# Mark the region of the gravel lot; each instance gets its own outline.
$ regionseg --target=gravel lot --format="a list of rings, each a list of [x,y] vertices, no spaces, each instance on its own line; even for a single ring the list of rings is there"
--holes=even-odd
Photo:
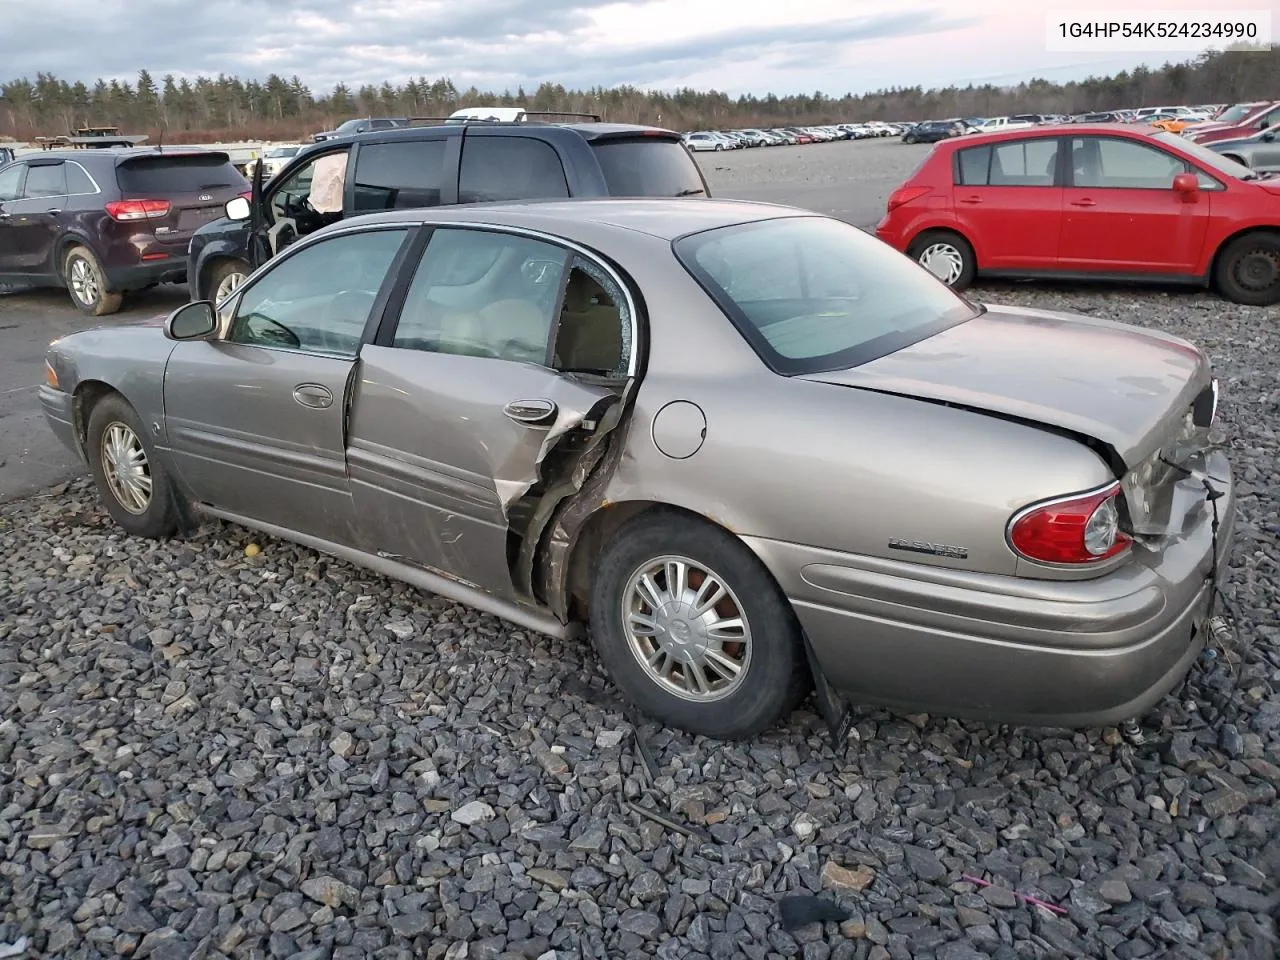
[[[1146,717],[1141,736],[1020,730],[861,711],[847,754],[836,755],[810,713],[752,744],[720,745],[642,726],[658,775],[648,785],[629,721],[585,645],[556,643],[308,551],[215,523],[188,539],[160,544],[123,537],[82,479],[0,507],[0,945],[26,939],[31,957],[351,958],[788,957],[824,958],[1275,957],[1280,881],[1280,591],[1276,588],[1279,395],[1275,313],[1229,305],[1210,296],[1136,289],[987,285],[974,292],[984,299],[1085,312],[1165,329],[1205,345],[1224,379],[1223,424],[1239,480],[1241,517],[1227,592],[1239,614],[1238,643],[1197,667],[1187,687]],[[851,911],[850,919],[785,932],[778,921],[781,896],[821,892]],[[732,156],[763,182],[785,162],[782,148]],[[689,837],[637,815],[627,803],[667,810]],[[853,178],[822,168],[817,147],[811,183]],[[1014,892],[1058,906],[1034,907]]]

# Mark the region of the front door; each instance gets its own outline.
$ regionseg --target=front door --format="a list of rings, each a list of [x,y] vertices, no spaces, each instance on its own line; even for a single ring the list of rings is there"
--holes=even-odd
[[[14,204],[21,196],[22,181],[26,171],[26,164],[13,164],[0,171],[0,276],[18,274],[18,263],[16,233],[17,223],[13,209]]]
[[[352,544],[354,522],[344,454],[351,385],[358,369],[362,339],[375,303],[409,231],[392,228],[329,237],[284,257],[224,307],[222,336],[217,340],[177,343],[165,372],[164,399],[167,438],[178,473],[197,500],[242,516],[336,542]]]
[[[1057,258],[1061,217],[1062,189],[1058,173],[1059,141],[1058,137],[1017,139],[959,150],[954,175],[953,198],[955,214],[964,234],[972,239],[980,270],[1014,269],[1029,270],[1052,268]]]
[[[1198,173],[1180,158],[1151,145],[1117,137],[1072,137],[1068,185],[1064,192],[1060,259],[1063,269],[1096,272],[1188,274],[1194,271],[1204,245],[1215,182],[1202,176],[1202,191],[1196,203],[1187,203],[1172,187],[1174,175],[1186,172]]]
[[[360,518],[364,550],[425,566],[507,599],[527,599],[512,571],[543,494],[572,474],[575,452],[589,447],[598,435],[598,419],[621,395],[630,375],[631,313],[619,282],[605,269],[549,241],[495,231],[447,228],[434,231],[393,329],[386,330],[363,352],[347,452],[355,508]]]
[[[51,268],[53,260],[53,247],[60,231],[60,218],[67,203],[66,164],[61,160],[34,158],[27,162],[27,173],[20,198],[6,205],[16,273],[27,275],[37,275]]]

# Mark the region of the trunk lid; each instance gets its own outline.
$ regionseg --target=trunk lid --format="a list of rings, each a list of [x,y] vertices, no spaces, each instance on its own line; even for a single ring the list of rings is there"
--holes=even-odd
[[[222,216],[226,202],[250,189],[248,183],[232,164],[227,153],[213,151],[168,151],[127,157],[118,164],[116,172],[122,200],[162,200],[170,204],[167,213],[148,217],[144,222],[151,228],[158,243],[179,250],[184,255],[191,236],[200,227]]]
[[[854,368],[808,375],[806,379],[900,395],[969,408],[1068,431],[1104,445],[1119,463],[1112,462],[1120,477],[1180,437],[1191,404],[1212,382],[1207,359],[1193,346],[1177,338],[1141,328],[1047,311],[991,306],[984,314],[901,350]]]

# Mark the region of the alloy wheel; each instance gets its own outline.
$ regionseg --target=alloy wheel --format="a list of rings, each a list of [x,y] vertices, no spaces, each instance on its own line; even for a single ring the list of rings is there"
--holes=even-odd
[[[245,281],[247,275],[239,272],[233,272],[225,275],[221,278],[215,291],[213,299],[215,303],[219,303],[228,296]]]
[[[646,562],[631,575],[623,591],[623,625],[628,647],[649,678],[667,692],[682,699],[702,703],[724,699],[741,687],[752,657],[751,630],[737,596],[721,577],[700,563],[683,556],[663,556]]]
[[[100,286],[95,272],[87,261],[82,256],[77,256],[72,259],[70,266],[69,275],[72,293],[78,301],[87,306],[92,306],[97,303],[100,293]]]
[[[950,286],[955,284],[963,273],[964,265],[963,255],[955,245],[947,242],[936,242],[925,248],[919,256],[919,263],[932,273],[936,277]]]
[[[147,456],[140,440],[132,428],[123,423],[117,421],[109,424],[102,434],[101,449],[101,463],[105,480],[113,496],[123,509],[134,515],[144,514],[151,502],[153,484]]]

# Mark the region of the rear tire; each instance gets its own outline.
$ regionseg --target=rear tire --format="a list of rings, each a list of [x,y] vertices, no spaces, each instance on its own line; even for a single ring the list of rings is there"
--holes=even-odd
[[[907,254],[954,290],[964,290],[971,285],[976,275],[976,260],[972,247],[965,238],[952,231],[944,230],[930,230],[922,233],[910,244]]]
[[[1280,234],[1266,231],[1256,231],[1239,237],[1228,243],[1219,253],[1214,270],[1215,285],[1223,297],[1237,303],[1253,306],[1270,306],[1280,302]]]
[[[141,419],[129,403],[117,394],[109,394],[97,402],[90,411],[86,441],[86,452],[93,477],[103,504],[116,523],[132,535],[155,539],[173,535],[180,525],[178,503],[164,464],[157,459]]]
[[[622,527],[597,560],[591,588],[590,623],[593,644],[615,684],[646,716],[688,733],[718,739],[748,739],[776,725],[797,707],[812,685],[799,625],[792,607],[764,565],[740,540],[722,529],[675,513],[642,514]]]
[[[68,249],[63,262],[63,277],[74,304],[81,311],[94,316],[103,316],[113,314],[119,311],[123,302],[123,294],[118,292],[108,292],[106,276],[98,259],[90,249],[79,244]]]

